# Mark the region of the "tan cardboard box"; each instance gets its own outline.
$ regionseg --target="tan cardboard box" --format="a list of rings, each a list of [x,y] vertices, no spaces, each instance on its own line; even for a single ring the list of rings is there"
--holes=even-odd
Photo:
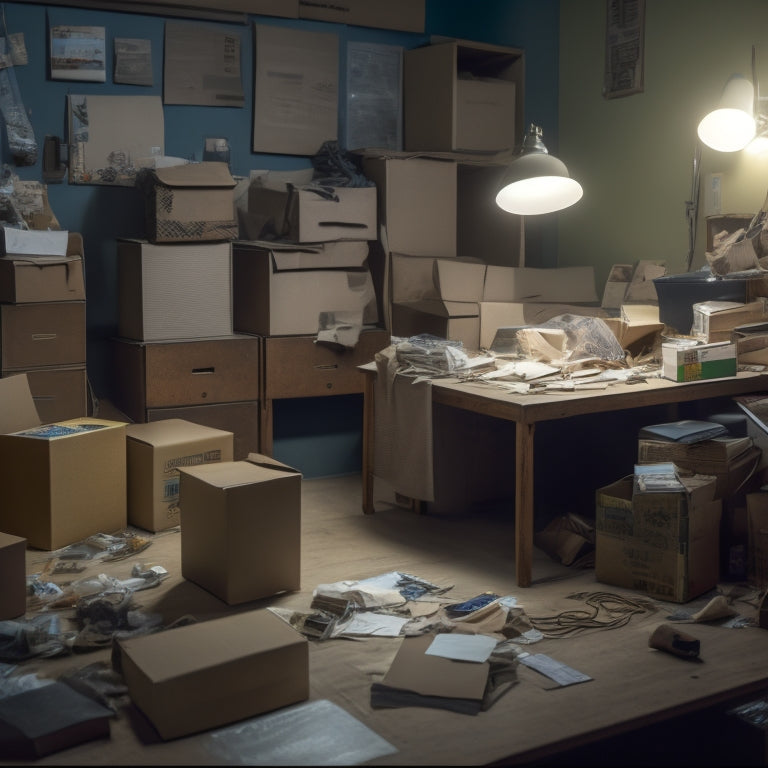
[[[123,675],[132,701],[149,719],[163,739],[172,739],[221,726],[306,700],[309,696],[308,641],[288,624],[267,610],[255,610],[195,623],[143,636],[118,640],[113,651],[113,665]]]
[[[124,239],[117,242],[118,272],[118,336],[144,341],[209,338],[232,335],[232,285],[231,246],[229,242],[201,243],[153,244],[140,240]]]
[[[227,164],[222,162],[206,161],[140,171],[137,183],[145,197],[146,236],[151,243],[230,240],[238,237],[238,224],[235,211],[234,196],[235,181],[232,177]]]
[[[266,336],[317,334],[325,317],[335,316],[354,317],[358,324],[375,324],[378,319],[377,302],[371,274],[367,266],[362,267],[325,269],[296,268],[296,253],[258,242],[238,241],[233,244],[234,316],[234,331]],[[363,241],[348,241],[355,244],[358,251],[367,255],[368,244]]]
[[[377,190],[375,186],[368,187],[343,187],[333,188],[333,198],[329,199],[318,194],[310,188],[291,188],[287,196],[285,219],[287,239],[294,242],[307,243],[346,240],[368,241],[377,239]]]
[[[18,373],[26,373],[34,403],[42,423],[49,423],[87,416],[89,397],[86,365],[69,366],[43,367],[17,372],[7,372],[11,375]],[[7,375],[4,370],[2,376]]]
[[[764,322],[768,319],[768,299],[758,299],[747,303],[724,301],[712,301],[700,302],[693,304],[693,321],[691,331],[691,335],[698,337],[706,343],[730,341],[735,328],[740,325]]]
[[[183,419],[167,419],[149,423],[129,424],[126,428],[127,493],[127,522],[153,532],[180,525],[179,502],[179,468],[215,462],[233,461],[233,433],[200,425]]]
[[[75,301],[85,300],[85,291],[83,257],[83,243],[81,234],[69,232],[66,256],[38,258],[33,255],[16,255],[10,254],[0,258],[0,303],[13,303]]]
[[[551,268],[509,267],[491,265],[486,269],[483,297],[482,301],[495,302],[527,302],[550,303],[596,303],[598,299],[595,287],[594,268],[590,266]]]
[[[180,506],[184,521],[181,528],[182,576],[204,588],[230,605],[242,603],[300,588],[301,522],[301,473],[269,457],[254,453],[245,461],[216,463],[180,469]]]
[[[55,302],[16,304],[0,304],[0,352],[3,371],[20,371],[43,366],[86,364],[86,309],[84,301],[61,301]]]
[[[722,501],[714,498],[716,482],[714,477],[699,475],[681,479],[687,491],[633,494],[633,475],[596,490],[596,538],[595,577],[599,582],[639,591],[666,601],[684,603],[715,587],[719,579],[719,536]]]
[[[425,299],[420,301],[396,303],[392,305],[392,335],[406,338],[420,334],[429,334],[451,340],[462,342],[466,351],[474,351],[479,349],[480,323],[478,304],[473,302],[445,301],[441,299]]]
[[[112,534],[125,528],[127,523],[126,480],[125,423],[87,417],[44,425],[40,424],[25,375],[0,378],[0,531],[27,538],[29,546],[47,550],[58,549],[98,533]]]
[[[14,619],[25,614],[27,593],[26,582],[26,554],[27,542],[25,538],[0,532],[0,583],[2,587],[0,591],[0,621]]]

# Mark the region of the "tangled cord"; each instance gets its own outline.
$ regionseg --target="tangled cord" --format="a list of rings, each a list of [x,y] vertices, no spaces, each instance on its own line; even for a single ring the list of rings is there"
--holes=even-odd
[[[657,607],[651,600],[640,598],[632,598],[607,592],[595,592],[591,593],[575,593],[568,595],[568,599],[583,599],[589,609],[577,609],[563,611],[553,616],[539,617],[529,617],[531,624],[547,638],[562,638],[593,629],[613,629],[626,625],[634,615],[657,611]]]

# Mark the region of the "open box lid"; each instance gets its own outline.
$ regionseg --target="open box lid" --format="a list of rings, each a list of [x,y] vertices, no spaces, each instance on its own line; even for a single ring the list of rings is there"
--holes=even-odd
[[[26,373],[0,378],[0,434],[7,434],[20,431],[41,425],[41,421],[31,393]]]
[[[223,188],[234,188],[236,183],[232,176],[226,163],[214,161],[204,161],[197,163],[189,163],[153,169],[152,172],[157,180],[162,184],[170,187],[191,188],[195,187],[204,188],[216,187]]]

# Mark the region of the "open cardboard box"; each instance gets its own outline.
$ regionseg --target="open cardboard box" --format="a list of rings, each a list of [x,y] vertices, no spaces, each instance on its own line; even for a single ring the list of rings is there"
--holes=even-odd
[[[125,528],[127,521],[125,423],[89,417],[41,425],[25,373],[0,379],[0,531],[27,539],[29,546],[47,550],[54,550],[85,539],[97,533],[113,534]]]

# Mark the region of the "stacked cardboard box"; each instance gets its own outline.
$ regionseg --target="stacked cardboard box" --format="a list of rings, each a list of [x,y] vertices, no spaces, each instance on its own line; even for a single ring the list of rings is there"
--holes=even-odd
[[[79,234],[62,231],[26,231],[4,228],[2,254],[0,258],[0,375],[4,377],[20,373],[27,373],[30,386],[41,419],[46,422],[80,417],[87,415],[88,393],[86,366],[86,318],[83,241]]]

